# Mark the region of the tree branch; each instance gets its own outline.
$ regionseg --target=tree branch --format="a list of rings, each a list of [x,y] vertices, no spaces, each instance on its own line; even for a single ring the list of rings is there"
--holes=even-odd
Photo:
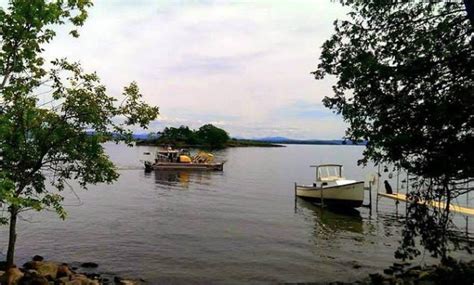
[[[471,22],[471,26],[474,28],[474,0],[464,0],[465,10],[467,13],[467,17],[470,21]]]

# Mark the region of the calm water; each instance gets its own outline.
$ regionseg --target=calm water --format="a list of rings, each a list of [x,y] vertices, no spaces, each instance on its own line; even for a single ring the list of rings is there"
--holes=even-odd
[[[106,145],[108,152],[120,169],[121,177],[116,184],[90,187],[88,191],[79,190],[75,184],[66,192],[69,217],[66,221],[59,220],[54,213],[25,213],[19,227],[17,258],[20,264],[35,254],[40,254],[49,259],[71,262],[94,261],[100,263],[100,270],[136,277],[142,277],[151,283],[169,282],[180,283],[307,282],[348,281],[364,277],[370,272],[381,270],[394,262],[393,253],[397,246],[401,227],[394,202],[380,199],[378,211],[370,214],[368,208],[361,208],[350,215],[324,210],[298,199],[295,204],[293,182],[310,183],[315,175],[309,165],[329,162],[345,164],[345,177],[363,180],[376,169],[356,167],[356,163],[364,148],[353,146],[309,146],[293,145],[283,148],[234,148],[216,152],[217,159],[226,161],[224,172],[161,172],[145,173],[139,162],[142,153],[153,149],[148,147],[127,148],[123,145]],[[6,232],[2,230],[0,240],[2,253],[6,253]],[[465,218],[457,218],[461,228],[466,224]],[[404,213],[404,205],[399,205],[398,214]],[[391,185],[397,185],[394,177]]]

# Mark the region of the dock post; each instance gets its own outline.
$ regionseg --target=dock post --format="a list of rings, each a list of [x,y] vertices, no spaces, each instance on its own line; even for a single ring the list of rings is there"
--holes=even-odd
[[[400,170],[398,167],[397,172],[397,185],[396,183],[397,191],[397,195],[399,192],[399,180]]]
[[[409,188],[410,184],[409,177],[409,173],[407,170],[407,176],[406,181],[407,179],[406,192],[406,196],[408,199],[408,195],[410,191]],[[405,202],[405,217],[407,220],[408,214],[408,200],[406,204]]]
[[[372,185],[372,181],[369,181],[369,213],[371,217],[372,213],[372,187],[371,187]]]
[[[321,196],[320,194],[321,202],[321,207],[324,208],[324,200],[323,191],[324,189],[321,185],[321,192],[320,190]]]
[[[467,214],[465,218],[466,220],[466,235],[468,238],[469,240],[469,217]],[[470,206],[469,199],[469,192],[467,192],[466,195],[466,207],[469,207]],[[467,183],[467,187],[469,190],[470,186],[470,182]]]
[[[297,196],[297,184],[295,181],[294,186],[294,198],[296,204]]]
[[[297,211],[297,184],[295,181],[294,186],[294,210],[296,214]]]
[[[380,177],[381,179],[380,170],[380,164],[378,165],[377,176],[377,187],[376,204],[376,212],[378,212],[378,205],[379,197],[378,193],[379,195]]]
[[[399,179],[400,171],[398,167],[397,171],[397,175],[396,188],[396,193],[398,196],[399,192]],[[399,202],[397,199],[395,203],[396,205],[396,215],[398,219]]]

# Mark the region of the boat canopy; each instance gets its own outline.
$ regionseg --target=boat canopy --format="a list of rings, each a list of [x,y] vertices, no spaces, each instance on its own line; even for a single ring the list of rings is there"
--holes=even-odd
[[[309,167],[315,167],[316,169],[316,181],[325,182],[335,181],[338,180],[343,179],[342,174],[342,170],[343,166],[339,164],[323,164],[319,165],[312,165]]]

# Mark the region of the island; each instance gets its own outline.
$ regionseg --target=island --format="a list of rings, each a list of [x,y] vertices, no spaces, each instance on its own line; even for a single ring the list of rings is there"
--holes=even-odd
[[[136,145],[161,146],[171,146],[177,148],[195,148],[216,149],[220,149],[228,147],[284,147],[283,145],[269,142],[254,140],[231,138],[226,131],[211,124],[206,124],[195,130],[191,129],[187,126],[181,126],[177,128],[173,127],[167,127],[161,132],[147,134],[146,136],[141,135],[135,137]]]

